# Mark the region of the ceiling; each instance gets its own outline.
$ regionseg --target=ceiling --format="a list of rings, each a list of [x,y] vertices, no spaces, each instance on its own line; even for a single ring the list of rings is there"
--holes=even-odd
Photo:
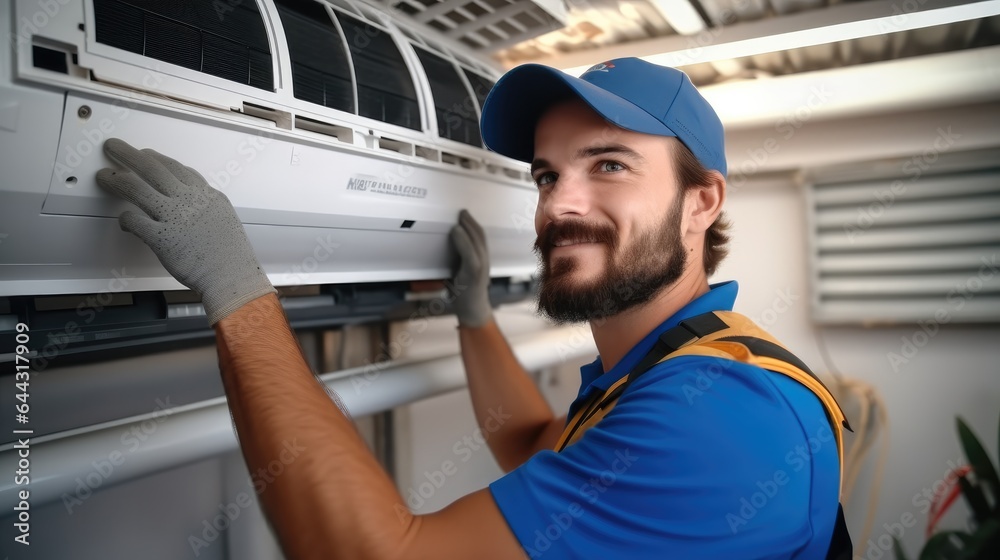
[[[381,0],[386,4],[465,43],[468,47],[490,55],[505,68],[528,62],[540,62],[577,74],[594,63],[622,56],[636,56],[683,69],[698,86],[844,67],[1000,45],[1000,0],[961,2],[945,0],[555,0]]]
[[[529,62],[545,64],[578,76],[593,64],[630,55],[685,71],[715,108],[728,130],[774,125],[793,112],[809,112],[809,118],[819,120],[927,110],[1000,101],[1000,0],[718,0],[370,0],[433,28],[506,69]],[[834,94],[816,102],[817,93],[832,90]]]
[[[725,29],[740,28],[760,37],[792,30],[809,30],[834,25],[874,19],[883,13],[889,16],[871,29],[881,33],[800,47],[783,48],[780,41],[774,42],[774,50],[750,56],[733,57],[679,66],[699,85],[833,68],[1000,44],[1000,15],[962,19],[954,11],[961,3],[912,0],[908,2],[841,2],[837,0],[598,0],[569,0],[568,26],[496,53],[497,58],[509,66],[528,61],[577,61],[565,55],[599,56],[607,47],[633,45],[647,51],[659,49],[654,45],[670,46],[664,39],[687,38],[688,48],[710,45],[727,38]],[[906,21],[918,10],[939,10],[939,20],[960,19],[950,23]],[[839,38],[835,31],[829,38]]]

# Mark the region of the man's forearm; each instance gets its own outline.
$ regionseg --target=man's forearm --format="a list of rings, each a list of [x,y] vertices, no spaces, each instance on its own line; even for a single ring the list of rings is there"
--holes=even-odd
[[[325,392],[304,359],[276,296],[271,294],[248,303],[215,325],[223,381],[240,439],[242,451],[251,473],[264,472],[270,475],[256,477],[267,484],[257,489],[286,554],[291,558],[394,558],[419,527],[420,518],[409,515],[405,503],[354,427]],[[276,474],[275,461],[281,464],[280,474]]]
[[[479,328],[459,328],[462,355],[469,382],[469,388],[477,420],[498,463],[506,471],[510,471],[528,459],[536,449],[536,441],[553,420],[553,413],[533,381],[519,363],[495,322],[491,321]]]

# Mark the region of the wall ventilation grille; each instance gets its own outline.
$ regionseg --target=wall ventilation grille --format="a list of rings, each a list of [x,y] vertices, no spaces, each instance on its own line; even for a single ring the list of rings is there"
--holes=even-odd
[[[814,183],[808,187],[808,203],[812,226],[812,254],[813,312],[816,322],[829,324],[947,322],[1000,322],[1000,168],[994,167],[922,176],[920,167],[902,165],[900,176],[871,180]]]

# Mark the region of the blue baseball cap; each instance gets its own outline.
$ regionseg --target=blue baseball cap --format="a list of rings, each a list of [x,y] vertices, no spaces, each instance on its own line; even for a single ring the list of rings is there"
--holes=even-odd
[[[621,58],[594,65],[577,79],[557,69],[537,64],[520,65],[507,72],[491,90],[482,108],[481,129],[486,146],[496,152],[520,161],[529,162],[534,158],[534,135],[538,120],[551,105],[567,98],[578,97],[610,123],[634,132],[678,138],[696,157],[705,168],[726,174],[723,125],[715,111],[682,71],[646,62],[637,58]]]

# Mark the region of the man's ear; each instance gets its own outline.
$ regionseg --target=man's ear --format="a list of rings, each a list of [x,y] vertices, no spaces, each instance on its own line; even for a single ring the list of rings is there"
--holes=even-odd
[[[692,187],[685,194],[688,213],[688,233],[704,233],[715,221],[722,211],[726,196],[726,181],[722,174],[714,170],[708,172],[706,184]]]

